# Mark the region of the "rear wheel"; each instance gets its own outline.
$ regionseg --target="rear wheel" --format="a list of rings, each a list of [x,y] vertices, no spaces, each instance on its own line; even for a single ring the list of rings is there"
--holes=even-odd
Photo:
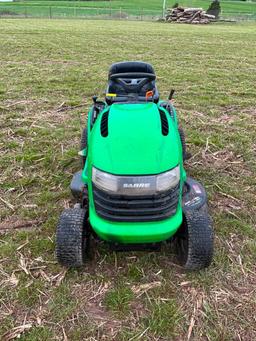
[[[86,254],[88,250],[89,233],[89,229],[87,219],[87,213],[85,209],[77,208],[66,209],[62,212],[59,219],[57,227],[56,236],[56,256],[59,263],[64,266],[71,267],[79,267],[83,265],[85,260]]]
[[[81,139],[80,147],[80,151],[85,150],[83,149],[87,148],[87,128],[84,128],[82,132]],[[81,160],[82,168],[83,170],[86,160],[86,156],[81,156]]]
[[[179,262],[188,270],[197,270],[202,269],[207,267],[211,264],[213,253],[213,232],[211,219],[208,213],[207,206],[205,205],[197,210],[190,210],[185,212],[183,222],[175,237],[174,243]]]

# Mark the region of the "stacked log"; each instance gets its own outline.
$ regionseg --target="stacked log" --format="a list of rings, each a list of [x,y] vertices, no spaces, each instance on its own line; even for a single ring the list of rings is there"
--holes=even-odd
[[[175,7],[177,8],[168,9],[165,17],[165,21],[170,22],[184,23],[195,24],[207,24],[211,22],[216,20],[215,16],[213,15],[208,14],[201,8],[191,8]]]

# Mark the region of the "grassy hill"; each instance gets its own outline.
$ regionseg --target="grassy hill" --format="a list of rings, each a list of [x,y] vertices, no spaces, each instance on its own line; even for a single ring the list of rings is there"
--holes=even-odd
[[[118,0],[114,1],[63,1],[53,0],[49,1],[41,0],[36,1],[34,0],[29,0],[25,1],[20,1],[13,3],[0,3],[0,7],[1,9],[5,8],[16,13],[26,13],[26,15],[43,16],[49,16],[49,8],[50,6],[52,11],[51,15],[60,16],[76,16],[113,14],[121,8],[123,12],[132,15],[141,15],[142,12],[144,16],[161,16],[162,10],[162,2],[157,0],[152,0],[148,1],[144,0],[137,0],[122,1]],[[256,14],[256,2],[234,1],[221,1],[222,11],[223,15],[234,14],[232,15],[247,14]],[[211,1],[203,0],[182,0],[178,3],[183,6],[194,7],[200,7],[207,9]],[[176,1],[167,0],[167,7],[171,7]],[[110,8],[114,12],[110,13]],[[96,6],[99,10],[95,10]]]
[[[255,319],[256,297],[255,293],[256,273],[255,263],[256,255],[255,230],[256,213],[255,200],[255,176],[256,172],[255,153],[256,125],[255,94],[255,24],[193,26],[124,21],[0,19],[0,153],[0,303],[0,340],[11,340],[20,330],[25,329],[20,341],[84,340],[111,341],[153,341],[188,340],[205,341],[256,340]],[[193,156],[185,165],[188,175],[193,176],[206,186],[215,230],[215,256],[211,268],[197,273],[187,273],[177,265],[173,251],[167,244],[159,253],[145,252],[112,253],[104,244],[96,242],[96,249],[87,265],[79,271],[65,270],[56,264],[54,256],[55,226],[61,210],[72,204],[68,187],[73,173],[79,169],[80,161],[78,156],[80,132],[86,123],[86,113],[92,101],[91,96],[98,94],[103,98],[109,65],[115,61],[135,59],[148,61],[154,65],[158,78],[157,82],[162,99],[167,98],[170,89],[176,88],[175,102],[179,119],[186,132],[188,147]]]

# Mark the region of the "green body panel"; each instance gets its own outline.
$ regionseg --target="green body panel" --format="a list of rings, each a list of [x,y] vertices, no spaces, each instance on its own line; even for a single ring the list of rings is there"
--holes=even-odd
[[[175,129],[174,124],[170,124],[170,136],[163,136],[161,132],[161,124],[159,112],[157,105],[153,103],[145,103],[143,104],[113,104],[110,108],[108,121],[109,131],[108,137],[102,137],[100,133],[100,120],[97,120],[91,132],[90,141],[91,144],[88,155],[88,161],[97,168],[113,174],[134,175],[156,174],[167,171],[176,166],[180,163],[180,146],[176,143],[177,139],[177,129]]]
[[[175,109],[173,118],[171,118],[169,113],[163,109],[166,113],[169,125],[169,133],[166,137],[162,135],[159,108],[155,103],[132,104],[113,104],[109,107],[106,107],[99,115],[91,130],[88,128],[88,144],[86,152],[87,154],[87,159],[82,175],[82,180],[88,186],[89,204],[89,218],[91,226],[99,236],[106,241],[124,243],[146,243],[159,242],[167,239],[174,235],[182,221],[181,196],[182,187],[186,178],[186,174],[183,167],[181,142],[179,136]],[[117,175],[149,175],[162,173],[173,168],[180,164],[181,177],[180,196],[180,202],[176,214],[170,218],[161,221],[149,222],[114,222],[105,220],[98,216],[95,210],[93,198],[92,185],[92,168],[93,166],[103,171]],[[109,115],[108,122],[109,132],[107,137],[102,137],[100,129],[101,117],[109,109]],[[91,110],[88,116],[88,127],[91,127]]]
[[[100,238],[106,241],[110,242],[114,242],[126,244],[130,243],[134,244],[139,243],[149,243],[160,242],[168,239],[174,235],[182,222],[182,210],[179,205],[179,207],[176,214],[170,218],[165,220],[152,222],[129,223],[125,222],[111,222],[103,219],[98,216],[95,212],[94,207],[90,207],[90,212],[89,217],[90,223],[97,234]]]

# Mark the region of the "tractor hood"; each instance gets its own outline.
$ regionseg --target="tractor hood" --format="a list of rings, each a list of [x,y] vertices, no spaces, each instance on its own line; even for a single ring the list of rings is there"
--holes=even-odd
[[[155,103],[143,103],[141,104],[113,104],[109,109],[108,115],[104,115],[105,111],[99,116],[91,132],[88,149],[89,164],[103,171],[118,175],[142,175],[157,174],[172,169],[180,163],[181,152],[179,138],[175,127],[173,121],[169,115],[166,115],[169,127],[169,132],[167,136],[163,136],[159,109]],[[107,136],[101,136],[105,134],[107,130]]]

